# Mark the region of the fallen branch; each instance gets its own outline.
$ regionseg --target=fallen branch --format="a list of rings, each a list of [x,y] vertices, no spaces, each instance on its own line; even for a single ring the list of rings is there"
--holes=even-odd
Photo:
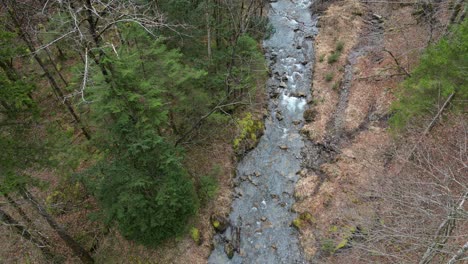
[[[447,263],[448,264],[454,264],[463,257],[466,251],[468,251],[468,242],[466,242],[457,252]]]
[[[442,248],[445,244],[452,232],[455,227],[456,221],[456,216],[460,210],[462,210],[463,206],[465,202],[468,197],[468,192],[465,192],[461,199],[456,208],[453,208],[447,217],[440,225],[435,234],[434,240],[431,244],[427,249],[422,258],[419,264],[428,264],[433,258],[436,254],[437,249]]]
[[[398,60],[391,51],[390,51],[385,48],[384,47],[383,51],[387,52],[393,59],[397,65],[399,69],[403,71],[404,72],[406,76],[411,77],[411,74],[402,66],[401,65]]]
[[[428,126],[427,126],[422,135],[418,141],[413,147],[408,156],[406,160],[407,161],[411,158],[414,153],[414,152],[419,144],[422,140],[425,135],[427,135],[435,124],[435,123],[439,118],[442,113],[448,105],[453,98],[455,94],[455,92],[452,92],[439,110],[435,117],[432,120]]]

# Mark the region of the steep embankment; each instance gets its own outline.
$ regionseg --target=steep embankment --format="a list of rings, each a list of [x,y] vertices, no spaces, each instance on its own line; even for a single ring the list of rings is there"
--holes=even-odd
[[[312,87],[313,101],[305,116],[308,122],[301,131],[310,138],[302,154],[304,158],[303,169],[295,190],[296,203],[293,208],[302,215],[307,215],[310,220],[304,221],[305,217],[297,218],[300,225],[301,241],[308,259],[313,262],[322,263],[352,263],[352,249],[342,254],[335,254],[350,246],[348,241],[358,226],[365,226],[367,221],[376,215],[372,204],[375,198],[370,191],[387,168],[390,153],[393,145],[387,126],[390,104],[394,99],[395,89],[416,64],[421,53],[430,41],[439,38],[447,19],[446,8],[440,7],[437,16],[433,14],[418,15],[419,6],[410,4],[392,3],[365,3],[354,0],[344,0],[318,7],[323,9],[319,21],[319,33],[316,39],[316,62]]]

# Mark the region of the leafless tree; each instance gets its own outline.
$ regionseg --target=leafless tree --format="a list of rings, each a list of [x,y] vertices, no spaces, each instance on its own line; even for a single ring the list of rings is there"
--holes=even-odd
[[[398,153],[395,157],[400,168],[388,173],[380,184],[380,188],[375,190],[376,196],[380,198],[376,211],[376,217],[359,235],[363,242],[356,242],[354,246],[363,252],[365,260],[374,259],[385,260],[390,263],[454,263],[465,258],[466,246],[468,239],[468,214],[467,210],[468,188],[468,133],[466,121],[462,117],[458,117],[457,124],[451,124],[448,129],[439,128],[434,135],[429,134],[420,139],[416,147],[409,146],[403,153]],[[407,159],[408,155],[407,151],[413,151],[411,158]]]

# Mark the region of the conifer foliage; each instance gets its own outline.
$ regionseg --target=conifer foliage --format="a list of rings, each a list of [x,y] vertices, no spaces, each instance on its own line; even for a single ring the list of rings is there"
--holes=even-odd
[[[411,76],[404,82],[398,95],[398,100],[394,105],[395,114],[390,121],[395,129],[400,129],[412,122],[417,122],[421,120],[426,120],[426,116],[434,117],[447,100],[455,98],[457,100],[451,100],[451,105],[456,109],[461,109],[466,106],[466,101],[468,97],[468,20],[465,19],[460,25],[454,26],[448,35],[428,48],[423,55],[418,66],[413,72]]]

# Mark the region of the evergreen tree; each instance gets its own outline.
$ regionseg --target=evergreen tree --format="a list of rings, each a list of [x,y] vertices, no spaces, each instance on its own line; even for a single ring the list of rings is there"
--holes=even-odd
[[[147,245],[155,245],[168,238],[185,231],[184,227],[188,218],[196,212],[197,201],[192,182],[180,162],[180,153],[168,140],[168,110],[171,106],[171,100],[175,100],[190,85],[190,81],[197,80],[204,72],[194,70],[180,63],[181,54],[174,50],[169,50],[159,41],[153,41],[136,28],[130,28],[128,32],[134,32],[138,34],[124,34],[135,43],[121,48],[115,56],[107,55],[103,60],[112,76],[112,86],[100,70],[92,70],[97,73],[92,77],[93,88],[89,90],[89,105],[96,134],[94,141],[103,154],[103,159],[83,175],[89,189],[93,191],[100,203],[106,223],[116,222],[121,233],[126,237]]]
[[[419,64],[412,74],[403,84],[398,96],[398,100],[393,106],[395,114],[391,119],[392,126],[396,129],[404,128],[409,123],[417,123],[425,119],[424,117],[429,115],[433,117],[435,114],[448,98],[457,98],[451,102],[455,109],[465,107],[465,103],[468,98],[468,20],[466,20],[459,25],[453,27],[448,37],[443,38],[437,43],[429,47],[422,56]]]

